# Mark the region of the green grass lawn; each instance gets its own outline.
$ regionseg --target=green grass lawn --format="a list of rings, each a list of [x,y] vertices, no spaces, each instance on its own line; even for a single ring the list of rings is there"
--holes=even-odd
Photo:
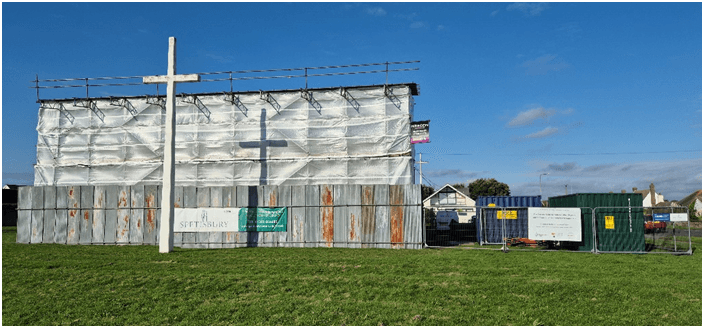
[[[3,227],[2,260],[2,325],[491,325],[702,325],[702,238],[693,238],[694,256],[571,253],[567,252],[503,252],[490,250],[444,249],[410,250],[295,248],[177,249],[172,254],[159,254],[157,246],[75,246],[44,244],[28,245],[15,243],[16,229]]]

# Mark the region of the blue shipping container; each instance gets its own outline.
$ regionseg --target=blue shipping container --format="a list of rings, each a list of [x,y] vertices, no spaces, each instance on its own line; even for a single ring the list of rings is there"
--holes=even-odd
[[[476,200],[477,212],[477,240],[481,243],[486,243],[499,244],[503,243],[502,236],[502,221],[505,221],[505,236],[508,238],[518,237],[523,238],[528,238],[528,218],[527,207],[542,207],[541,196],[478,196]],[[505,209],[508,211],[516,211],[516,219],[509,219],[501,220],[497,218],[498,211],[501,211],[503,207],[512,208],[524,208],[522,209]],[[494,204],[494,207],[489,207],[490,204]]]

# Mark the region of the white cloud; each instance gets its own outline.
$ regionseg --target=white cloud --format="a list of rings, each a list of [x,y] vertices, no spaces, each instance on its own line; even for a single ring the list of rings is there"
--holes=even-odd
[[[522,63],[521,66],[526,69],[526,74],[531,75],[543,75],[551,71],[559,71],[566,68],[570,67],[569,63],[565,62],[565,61],[555,55],[547,54],[532,60],[528,60]]]
[[[554,127],[546,127],[545,129],[541,130],[541,131],[526,135],[524,138],[532,139],[543,138],[550,136],[559,132],[559,129]]]
[[[675,201],[683,198],[695,191],[701,189],[702,183],[702,159],[684,159],[686,160],[609,163],[602,163],[583,167],[575,162],[559,163],[549,163],[529,176],[535,176],[535,182],[529,182],[512,186],[511,190],[512,194],[521,195],[537,195],[539,191],[538,177],[540,173],[550,173],[542,178],[542,186],[544,197],[550,197],[564,194],[566,184],[569,193],[620,192],[624,190],[631,192],[633,187],[646,190],[651,183],[655,184],[656,192],[663,194],[665,199]]]
[[[496,16],[500,11],[501,10],[495,10],[497,11],[493,11],[490,15],[492,17]]]
[[[369,14],[375,16],[385,16],[387,13],[383,8],[379,7],[367,7],[366,10],[367,14]]]
[[[438,25],[436,29],[438,31],[444,30],[445,28],[445,26],[443,25]]]
[[[517,10],[522,12],[526,15],[531,16],[538,16],[543,11],[548,8],[548,4],[544,3],[515,3],[507,6],[506,10],[509,11]]]
[[[506,125],[511,126],[523,126],[532,124],[535,120],[540,119],[547,120],[549,117],[554,115],[556,111],[552,109],[547,110],[542,107],[539,107],[521,112]]]

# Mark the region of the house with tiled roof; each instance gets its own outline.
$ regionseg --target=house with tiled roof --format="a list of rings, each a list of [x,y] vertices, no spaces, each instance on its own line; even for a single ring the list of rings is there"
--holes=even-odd
[[[652,182],[649,189],[645,190],[639,190],[635,187],[632,187],[633,193],[639,193],[643,195],[643,202],[642,207],[657,207],[659,204],[664,202],[665,200],[663,195],[655,192],[655,188]],[[665,206],[670,206],[669,204]]]
[[[694,208],[697,213],[695,214],[698,216],[702,216],[702,191],[701,189],[697,191],[680,200],[679,203],[680,205],[685,207],[689,207],[690,204],[694,203]]]
[[[429,208],[437,213],[440,211],[453,211],[457,212],[459,219],[459,223],[469,223],[476,214],[475,207],[475,201],[467,195],[469,194],[469,188],[457,188],[449,184],[447,184],[423,200],[424,208]]]

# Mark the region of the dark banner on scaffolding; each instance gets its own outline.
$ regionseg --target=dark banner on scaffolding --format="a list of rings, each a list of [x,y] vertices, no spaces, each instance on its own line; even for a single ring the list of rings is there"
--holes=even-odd
[[[411,122],[411,144],[422,143],[426,143],[430,142],[429,137],[429,124],[430,120],[426,120],[428,121],[423,121]]]

